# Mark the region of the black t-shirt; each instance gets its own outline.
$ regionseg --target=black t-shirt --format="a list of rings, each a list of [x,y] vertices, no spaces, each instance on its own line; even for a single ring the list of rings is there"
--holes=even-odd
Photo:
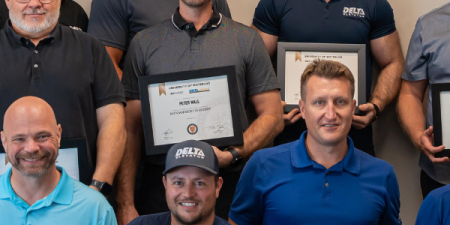
[[[4,113],[11,103],[23,96],[37,96],[48,102],[53,108],[57,121],[62,127],[62,138],[86,138],[88,146],[87,159],[89,165],[81,165],[87,167],[89,175],[92,176],[96,161],[96,145],[99,129],[97,123],[97,117],[96,110],[101,107],[113,103],[125,103],[122,87],[111,59],[103,46],[98,40],[84,32],[74,30],[68,27],[57,24],[54,30],[36,46],[28,39],[16,34],[9,23],[0,33],[0,94],[1,98],[0,105],[0,117],[3,118]],[[91,180],[80,180],[86,184]],[[3,127],[3,120],[0,120],[0,127]]]
[[[169,212],[165,212],[161,213],[142,216],[138,217],[129,223],[128,225],[154,225],[152,224],[159,225],[171,225],[171,213]],[[212,225],[230,225],[228,222],[223,219],[219,217],[215,216],[215,217],[214,221]]]
[[[76,28],[80,28],[82,31],[87,32],[88,22],[88,16],[84,10],[79,4],[72,0],[61,0],[61,4],[60,13],[59,23],[66,26],[70,26]],[[9,12],[6,3],[2,0],[0,3],[0,31],[5,26],[6,22],[9,18]]]

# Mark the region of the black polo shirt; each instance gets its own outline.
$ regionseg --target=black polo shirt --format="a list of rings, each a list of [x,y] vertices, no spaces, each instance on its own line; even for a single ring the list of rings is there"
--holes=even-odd
[[[86,13],[82,7],[76,2],[72,0],[61,0],[59,23],[62,25],[75,27],[80,29],[85,32],[87,32],[88,22],[88,17]],[[5,26],[6,22],[9,18],[9,12],[7,7],[5,1],[0,1],[0,31]]]
[[[131,41],[136,34],[144,29],[160,23],[168,19],[172,16],[173,12],[179,5],[179,0],[97,0],[92,1],[88,32],[101,41],[104,45],[116,48],[125,51],[119,66],[122,68],[126,57],[128,48]],[[212,0],[213,7],[220,13],[227,17],[231,18],[230,11],[226,0]]]
[[[57,121],[62,127],[62,138],[87,138],[88,150],[87,154],[89,175],[92,175],[96,164],[96,144],[98,133],[96,110],[101,107],[113,103],[124,102],[123,90],[112,62],[103,45],[95,38],[83,32],[74,30],[68,27],[57,24],[52,32],[36,46],[29,39],[16,35],[9,22],[0,33],[0,95],[2,99],[0,103],[0,117],[3,118],[4,113],[11,103],[21,97],[30,95],[42,98],[51,105],[55,113]],[[0,127],[3,127],[3,120],[0,120]]]

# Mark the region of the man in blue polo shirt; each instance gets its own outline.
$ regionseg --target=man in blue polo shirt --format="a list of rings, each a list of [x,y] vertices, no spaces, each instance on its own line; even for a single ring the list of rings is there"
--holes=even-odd
[[[38,224],[53,225],[65,224],[70,225],[115,225],[117,222],[112,208],[102,194],[71,178],[62,167],[57,167],[55,163],[61,138],[61,125],[57,124],[54,112],[48,103],[38,97],[24,97],[11,104],[5,114],[3,128],[1,135],[3,146],[6,152],[6,157],[12,166],[7,172],[0,176],[0,223],[11,225]]]
[[[299,140],[279,146],[255,152],[245,167],[240,178],[231,207],[229,217],[230,224],[330,224],[363,225],[390,224],[402,224],[399,215],[399,189],[395,174],[392,166],[355,148],[352,139],[346,137],[352,123],[352,118],[356,105],[354,98],[354,78],[348,68],[338,62],[330,61],[315,61],[306,68],[301,78],[301,99],[299,104],[302,115],[305,119],[308,130],[303,133]]]
[[[354,141],[356,147],[369,154],[375,155],[372,137],[372,123],[395,97],[399,91],[404,60],[400,45],[398,33],[395,26],[393,11],[387,0],[304,0],[300,1],[292,0],[261,0],[255,10],[253,26],[258,29],[264,41],[269,54],[273,57],[276,51],[278,41],[283,42],[324,43],[355,44],[366,44],[366,93],[368,104],[359,105],[359,110],[368,113],[364,116],[354,116],[349,135]],[[300,119],[301,115],[296,108],[290,113],[285,115],[286,127],[275,140],[275,145],[281,144],[297,140],[302,132],[306,130],[305,121]],[[372,56],[377,63],[381,70],[376,84],[372,93],[371,91],[372,71]]]
[[[449,185],[436,189],[430,192],[424,200],[421,206],[417,216],[416,225],[446,225],[450,224],[450,185]]]

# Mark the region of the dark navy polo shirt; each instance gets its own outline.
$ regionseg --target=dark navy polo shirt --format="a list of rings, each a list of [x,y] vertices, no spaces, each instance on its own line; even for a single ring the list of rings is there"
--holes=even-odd
[[[416,219],[416,225],[446,225],[450,224],[450,185],[446,185],[446,186],[436,189],[429,193],[422,203]]]
[[[100,40],[106,46],[117,48],[124,51],[122,59],[119,66],[122,68],[126,57],[128,48],[131,41],[136,34],[144,29],[160,23],[168,19],[172,16],[173,12],[179,5],[179,0],[94,0],[92,2],[88,32]],[[227,17],[231,18],[230,11],[226,0],[212,0],[215,9]]]
[[[36,46],[28,39],[16,34],[9,23],[4,29],[0,31],[0,85],[0,118],[2,118],[9,105],[19,98],[26,96],[37,96],[47,101],[54,110],[57,121],[62,127],[62,138],[86,138],[88,146],[87,158],[88,162],[88,173],[92,176],[96,163],[96,144],[98,133],[97,117],[96,110],[101,107],[109,104],[125,102],[122,87],[111,59],[103,46],[97,39],[86,33],[74,30],[68,27],[57,24],[52,32]],[[3,120],[0,120],[0,127],[3,127]],[[90,180],[82,181],[88,184]]]
[[[88,22],[88,17],[86,13],[82,7],[76,2],[72,0],[61,0],[59,23],[62,25],[75,27],[80,29],[85,32],[87,32]],[[6,24],[6,22],[9,18],[9,12],[7,7],[5,1],[0,1],[0,31]]]
[[[171,225],[171,212],[164,212],[162,213],[153,214],[141,216],[136,218],[127,225]],[[216,215],[214,221],[212,225],[229,225],[229,223],[223,219],[217,216]]]
[[[237,186],[229,217],[239,225],[252,224],[340,224],[351,225],[402,224],[399,215],[399,188],[393,167],[386,162],[371,156],[355,148],[351,139],[348,138],[348,151],[343,160],[327,169],[310,158],[305,145],[306,130],[298,140],[284,145],[255,152],[244,168]]]
[[[256,8],[253,23],[256,27],[265,33],[278,36],[280,42],[332,43],[353,44],[366,44],[366,61],[367,91],[366,95],[368,100],[371,92],[371,82],[372,68],[371,64],[372,56],[370,48],[370,41],[390,34],[396,30],[393,11],[387,0],[331,0],[328,4],[323,0],[261,0]]]

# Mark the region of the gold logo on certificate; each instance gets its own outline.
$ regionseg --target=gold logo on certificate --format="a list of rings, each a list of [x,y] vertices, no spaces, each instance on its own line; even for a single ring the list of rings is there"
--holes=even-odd
[[[158,83],[159,91],[159,96],[163,95],[161,94],[168,95],[166,93],[165,84],[166,83],[160,83],[159,85]]]
[[[198,128],[196,124],[189,124],[188,127],[188,133],[194,135],[192,134],[196,134],[198,132]]]

